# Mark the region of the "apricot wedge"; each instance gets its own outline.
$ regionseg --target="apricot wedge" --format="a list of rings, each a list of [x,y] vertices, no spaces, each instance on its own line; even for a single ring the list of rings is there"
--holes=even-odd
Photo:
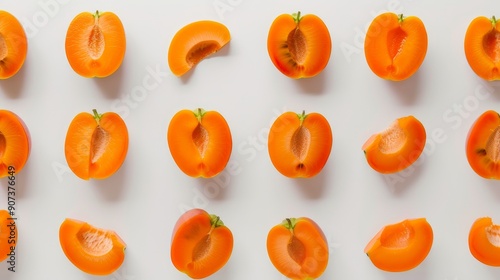
[[[362,147],[368,164],[376,171],[385,174],[394,173],[403,170],[413,164],[419,157],[423,151],[426,141],[426,132],[424,127],[420,121],[413,116],[407,116],[398,119],[394,122],[384,131],[373,135],[366,141]]]
[[[488,81],[500,80],[500,22],[494,16],[490,19],[484,16],[480,16],[472,20],[466,32],[464,43],[464,47],[466,58],[472,70],[481,78]]]
[[[195,208],[187,211],[179,218],[174,227],[171,244],[171,260],[173,264],[179,271],[184,273],[193,279],[198,279],[205,278],[219,271],[228,261],[232,253],[233,247],[233,236],[231,231],[222,221],[218,216],[208,213],[204,210]]]
[[[491,217],[483,217],[476,220],[471,227],[468,240],[470,252],[477,260],[486,265],[498,267],[500,266],[500,225],[493,224]]]
[[[100,179],[104,179],[114,174],[121,166],[124,161],[127,154],[129,141],[128,132],[125,122],[118,114],[111,112],[100,114],[94,109],[92,114],[84,112],[80,113],[74,118],[70,124],[66,135],[65,146],[65,156],[69,167],[75,175],[82,179],[87,180],[91,178]]]
[[[9,175],[9,171],[19,173],[24,167],[29,157],[31,149],[31,137],[28,128],[22,119],[14,113],[8,110],[0,110],[0,179]]]
[[[322,115],[318,113],[312,113],[306,114],[304,111],[300,114],[290,112],[286,112],[279,116],[271,126],[268,138],[268,150],[270,158],[275,168],[283,175],[290,178],[308,178],[317,175],[324,167],[329,157],[333,142],[333,136],[331,128],[326,118]]]
[[[329,258],[329,250],[327,241],[323,232],[319,226],[311,218],[302,217],[300,218],[287,218],[282,223],[275,226],[269,231],[267,238],[267,249],[268,255],[272,263],[279,272],[291,279],[302,279],[302,280],[319,278],[324,272],[328,264]]]
[[[103,78],[111,75],[120,67],[124,58],[126,49],[126,41],[125,30],[119,17],[115,14],[111,12],[102,12],[96,11],[95,13],[85,12],[80,13],[73,19],[68,28],[65,41],[65,48],[67,59],[70,65],[75,72],[80,75],[87,78],[98,77]]]
[[[267,47],[270,58],[272,62],[278,70],[288,77],[296,79],[301,78],[307,78],[315,76],[324,70],[328,63],[330,58],[332,45],[329,30],[323,21],[318,16],[311,14],[302,16],[300,12],[293,14],[283,14],[277,17],[272,23],[268,34]]]
[[[0,263],[8,258],[12,251],[17,245],[17,227],[15,223],[11,216],[7,210],[0,210]]]
[[[216,111],[206,111],[199,108],[193,111],[184,109],[176,113],[171,120],[167,132],[167,140],[170,151],[173,158],[178,167],[188,176],[210,178],[215,176],[223,170],[228,163],[232,150],[232,139],[230,130],[226,121],[222,115]]]
[[[228,43],[231,38],[230,33],[227,27],[219,22],[207,20],[193,22],[181,28],[174,36],[171,41],[168,52],[168,64],[173,74],[177,76],[182,76],[202,60],[218,51]]]
[[[424,60],[427,51],[428,39],[426,29],[422,21],[417,16],[410,16],[406,17],[389,12],[381,14],[374,18],[367,31],[364,45],[365,57],[368,65],[373,72],[381,78],[389,80],[398,81],[404,80],[412,76],[420,67]]]
[[[416,267],[426,258],[431,249],[433,242],[433,231],[431,226],[424,217],[415,219],[407,219],[400,222],[383,227],[372,239],[366,246],[364,251],[376,267],[382,270],[392,272],[398,272],[407,271]]]
[[[495,111],[489,110],[481,114],[473,124],[468,133],[466,144],[466,153],[468,161],[472,169],[480,176],[487,179],[494,179],[499,180],[500,178],[500,115]]]
[[[59,231],[59,239],[62,250],[70,262],[79,269],[84,272],[93,275],[107,275],[111,274],[121,266],[124,260],[126,245],[124,241],[113,231],[97,228],[85,222],[73,219],[66,218],[61,225]]]
[[[22,67],[26,59],[28,44],[26,34],[23,27],[16,17],[6,11],[0,10],[0,79],[6,79],[15,75]]]

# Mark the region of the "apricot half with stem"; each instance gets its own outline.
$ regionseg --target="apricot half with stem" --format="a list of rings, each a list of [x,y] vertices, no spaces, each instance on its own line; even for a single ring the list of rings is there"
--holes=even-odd
[[[300,218],[287,218],[280,224],[273,227],[269,232],[267,238],[267,252],[272,263],[279,272],[291,279],[315,279],[320,277],[324,272],[328,264],[329,258],[329,253],[328,244],[324,234],[320,227],[311,218],[302,217]]]
[[[96,275],[109,275],[118,269],[124,262],[126,245],[124,241],[113,231],[97,228],[85,222],[67,218],[62,223],[59,230],[59,239],[62,250],[70,262],[85,273]]]
[[[202,60],[218,51],[230,41],[231,37],[228,28],[224,25],[218,22],[207,20],[193,22],[181,28],[173,37],[168,50],[168,63],[171,70],[176,76],[181,76],[187,72]]]
[[[332,45],[329,30],[323,21],[318,16],[311,14],[302,16],[300,12],[293,14],[283,14],[277,17],[272,23],[268,34],[267,47],[270,58],[272,62],[278,70],[288,77],[296,79],[312,77],[320,73],[327,65],[330,58]]]
[[[388,225],[382,228],[372,239],[366,246],[364,251],[376,267],[382,270],[392,272],[400,272],[409,270],[418,266],[427,256],[431,249],[433,242],[433,231],[431,226],[424,217],[415,219],[407,219],[395,224]]]
[[[96,77],[106,77],[114,73],[121,65],[125,55],[126,47],[126,39],[124,27],[119,17],[115,14],[111,12],[102,12],[96,11],[95,13],[83,12],[77,15],[70,24],[66,34],[65,45],[66,56],[70,65],[75,72],[80,75],[87,78]]]
[[[8,176],[10,171],[11,172],[19,173],[24,167],[29,157],[31,149],[31,137],[28,128],[22,119],[14,113],[8,110],[0,110],[0,178]]]
[[[415,162],[419,157],[423,151],[426,141],[426,132],[424,127],[420,121],[413,116],[407,116],[398,119],[394,122],[385,131],[372,135],[364,144],[362,148],[364,152],[367,161],[372,168],[377,171],[384,174],[393,173],[403,170]]]
[[[129,141],[128,132],[125,122],[118,114],[111,112],[100,114],[94,109],[92,114],[85,112],[80,113],[74,118],[70,124],[66,135],[65,146],[65,156],[69,167],[75,175],[82,179],[87,180],[91,178],[100,179],[104,179],[114,174],[121,166],[124,161],[127,154]]]
[[[471,227],[468,240],[470,252],[477,260],[486,265],[500,267],[500,225],[494,224],[490,217],[483,217],[476,220]]]
[[[14,249],[17,245],[17,238],[18,236],[17,231],[17,227],[15,221],[7,210],[0,210],[0,262],[4,261],[8,256],[11,252],[13,247]]]
[[[6,79],[15,75],[22,67],[26,59],[28,44],[26,34],[23,27],[16,17],[6,11],[1,10],[0,13],[0,79]]]
[[[472,20],[466,32],[464,43],[464,47],[466,58],[472,70],[480,77],[488,81],[500,80],[500,22],[494,16],[490,18],[481,16]]]
[[[330,154],[333,142],[333,135],[329,123],[325,117],[318,113],[312,113],[306,114],[304,111],[300,114],[290,112],[286,112],[279,116],[271,126],[268,138],[268,150],[271,161],[277,170],[286,177],[295,178],[299,177],[306,178],[312,177],[316,175],[322,170],[328,159]]]
[[[179,271],[184,273],[194,279],[199,279],[207,277],[215,273],[223,267],[228,261],[232,253],[233,247],[233,235],[229,228],[225,226],[220,217],[206,212],[205,210],[196,208],[187,211],[179,218],[175,225],[173,232],[171,246],[171,260],[173,264]]]

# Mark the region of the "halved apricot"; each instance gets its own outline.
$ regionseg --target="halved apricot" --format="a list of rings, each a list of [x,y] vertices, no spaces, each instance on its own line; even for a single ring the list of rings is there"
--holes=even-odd
[[[468,133],[466,145],[466,153],[468,161],[471,167],[478,175],[487,179],[500,179],[500,116],[496,111],[488,110],[479,116],[477,120],[472,125]]]
[[[269,231],[267,238],[267,252],[272,263],[280,273],[291,279],[315,279],[320,277],[324,272],[328,264],[329,258],[329,250],[327,241],[323,232],[316,222],[305,216],[300,218],[287,218],[282,223],[275,226]]]
[[[111,12],[102,12],[96,11],[95,13],[83,12],[77,15],[71,22],[67,31],[65,43],[66,56],[70,65],[75,72],[80,75],[87,78],[96,77],[106,77],[114,73],[121,66],[126,50],[126,38],[124,28],[121,21],[117,15]]]
[[[409,270],[418,266],[427,256],[431,249],[433,242],[433,231],[431,226],[424,217],[415,219],[407,219],[400,222],[383,227],[372,239],[366,246],[364,251],[376,267],[382,270],[392,272],[400,272]]]
[[[268,150],[271,161],[277,170],[286,177],[295,178],[299,177],[306,178],[312,177],[316,175],[322,170],[328,159],[330,154],[333,142],[333,136],[331,128],[326,118],[322,115],[318,113],[312,113],[306,114],[304,111],[300,114],[289,112],[285,112],[277,118],[271,127],[268,138]]]
[[[59,239],[62,250],[70,262],[85,273],[96,275],[109,275],[118,269],[124,261],[125,255],[126,244],[114,231],[97,228],[85,222],[73,219],[66,218],[61,225],[59,231]]]
[[[176,113],[172,118],[169,125],[167,133],[167,141],[172,157],[180,169],[189,176],[209,178],[217,175],[224,169],[228,162],[232,151],[232,139],[230,130],[226,121],[222,115],[216,111],[206,111],[199,108],[193,111],[184,109]]]
[[[215,273],[223,267],[228,261],[232,253],[233,245],[233,236],[231,231],[222,221],[218,216],[208,213],[204,210],[195,208],[187,211],[179,218],[175,225],[173,232],[171,246],[171,260],[176,269],[194,279],[199,279],[207,277]]]
[[[174,75],[181,76],[187,72],[202,60],[214,53],[218,51],[230,41],[231,37],[228,28],[224,25],[218,22],[207,20],[193,22],[181,28],[173,37],[168,50],[168,63],[170,68]]]
[[[484,264],[491,266],[500,266],[500,225],[493,224],[491,217],[483,217],[476,220],[471,227],[468,240],[470,252],[476,259]]]
[[[385,174],[398,172],[408,167],[416,161],[423,151],[426,141],[426,132],[424,127],[420,121],[413,116],[407,116],[398,119],[394,122],[384,131],[373,135],[366,141],[362,147],[367,161],[372,168],[377,171]]]
[[[489,81],[500,80],[500,22],[494,16],[490,19],[484,16],[480,16],[472,20],[466,32],[464,43],[465,54],[468,62],[473,71],[480,77]]]
[[[370,69],[378,76],[384,79],[396,81],[405,80],[414,74],[419,68],[423,62],[426,55],[428,42],[427,33],[424,24],[418,17],[414,16],[405,17],[390,12],[386,12],[381,14],[374,18],[367,31],[364,45],[365,57]]]
[[[13,248],[17,247],[17,227],[14,220],[11,216],[7,210],[0,210],[0,262],[1,262],[8,258],[11,253]]]
[[[0,178],[7,177],[10,171],[14,171],[15,173],[19,173],[25,165],[29,157],[31,149],[31,139],[29,131],[23,120],[19,116],[12,112],[7,110],[0,110]],[[14,170],[9,170],[9,166],[11,166]]]
[[[28,43],[25,31],[23,27],[16,17],[6,11],[0,10],[0,79],[6,79],[15,75],[21,68],[25,61],[27,54],[27,47]]]
[[[277,69],[285,75],[295,79],[312,77],[320,73],[327,65],[329,61],[331,53],[331,39],[329,31],[326,25],[318,16],[311,14],[301,16],[300,10],[297,14],[283,14],[277,17],[272,23],[268,34],[267,47],[270,58]]]
[[[128,144],[129,140],[127,127],[124,121],[118,114],[111,112],[100,114],[94,109],[92,114],[84,112],[80,113],[74,118],[70,124],[66,135],[65,146],[65,155],[68,165],[75,175],[85,180],[92,178],[99,179],[104,179],[114,174],[121,166],[125,159],[128,149]]]

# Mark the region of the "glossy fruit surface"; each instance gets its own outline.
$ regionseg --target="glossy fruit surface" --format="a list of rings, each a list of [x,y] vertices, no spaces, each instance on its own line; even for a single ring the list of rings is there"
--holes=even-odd
[[[24,63],[27,55],[28,45],[27,37],[24,28],[15,16],[6,11],[0,10],[0,79],[6,79],[12,77],[20,70]]]

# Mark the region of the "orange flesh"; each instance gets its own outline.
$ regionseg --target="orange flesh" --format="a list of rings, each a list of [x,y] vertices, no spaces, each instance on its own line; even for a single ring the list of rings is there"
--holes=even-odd
[[[474,123],[469,131],[466,146],[466,153],[468,161],[472,169],[480,176],[489,179],[500,179],[500,117],[496,111],[488,110],[481,115]]]
[[[410,16],[404,18],[393,13],[383,13],[375,18],[370,25],[367,32],[364,48],[366,60],[371,70],[378,76],[385,79],[397,81],[403,80],[409,78],[416,72],[423,62],[426,55],[428,40],[426,30],[424,24],[418,17]]]
[[[325,237],[319,226],[313,220],[306,218],[299,218],[297,219],[287,219],[282,224],[274,226],[268,234],[267,241],[267,251],[271,261],[278,271],[287,277],[293,279],[315,279],[320,277],[326,269],[328,263],[329,257],[328,245]]]
[[[200,109],[195,111],[187,110],[182,110],[174,115],[169,125],[167,133],[167,140],[170,151],[175,162],[182,171],[189,176],[209,178],[217,175],[224,169],[228,162],[232,151],[232,139],[229,127],[222,115],[215,111],[204,111]]]
[[[483,217],[476,220],[473,224],[470,230],[469,235],[469,248],[472,255],[479,261],[487,265],[494,266],[500,266],[500,226],[493,223],[491,217]]]
[[[406,271],[414,268],[420,264],[427,256],[432,246],[433,240],[433,232],[431,227],[424,217],[419,219],[407,220],[394,224],[386,226],[379,231],[370,241],[365,248],[365,252],[375,266],[384,271],[397,272]]]
[[[372,168],[378,172],[386,174],[391,173],[398,172],[408,167],[416,161],[423,151],[426,140],[426,133],[422,123],[412,116],[407,116],[397,120],[385,131],[371,136],[365,143],[362,148],[364,151],[367,161]]]
[[[312,113],[299,115],[293,112],[286,112],[276,119],[270,130],[268,140],[268,150],[270,158],[273,164],[278,171],[285,176],[292,178],[299,177],[308,178],[316,175],[322,170],[328,159],[333,142],[333,137],[330,125],[326,119],[320,113]]]
[[[12,229],[10,223],[14,221],[7,210],[0,210],[0,262],[4,261],[10,256],[6,256],[11,253],[11,247],[17,246],[17,225]],[[10,234],[13,229],[13,235]]]
[[[331,52],[331,38],[328,28],[320,18],[312,14],[301,17],[299,12],[297,15],[282,14],[275,19],[272,24],[269,31],[267,45],[269,55],[275,67],[285,75],[293,79],[312,77],[320,73],[327,65],[329,61]]]
[[[172,262],[177,269],[194,279],[199,279],[207,277],[213,274],[222,268],[227,262],[231,255],[233,247],[233,237],[231,232],[215,215],[209,215],[206,211],[199,209],[192,209],[183,214],[179,219],[175,225],[172,237],[171,250],[171,258]]]
[[[20,172],[24,167],[29,157],[31,148],[31,138],[28,129],[22,120],[14,113],[6,110],[0,110],[0,178],[8,176],[9,171],[7,167],[12,166],[15,168],[15,173]]]
[[[64,253],[71,263],[81,270],[89,274],[96,275],[109,275],[118,269],[124,261],[126,244],[123,241],[115,232],[107,230],[96,228],[84,222],[72,219],[67,219],[61,224],[59,232],[59,238],[62,249]]]
[[[102,179],[109,177],[119,169],[124,161],[128,150],[128,131],[124,122],[120,116],[115,113],[109,112],[102,115],[99,121],[94,116],[88,113],[79,113],[73,120],[70,125],[66,136],[65,149],[65,154],[68,165],[75,175],[83,179],[87,180],[91,178]]]
[[[231,39],[230,33],[226,26],[220,23],[213,21],[204,20],[191,23],[180,29],[174,36],[169,47],[168,54],[168,63],[171,70],[176,76],[181,76],[187,72],[202,60],[224,47]]]
[[[498,21],[493,17],[490,19],[482,16],[474,19],[470,24],[465,35],[464,46],[465,54],[468,62],[472,70],[480,77],[489,81],[500,80],[500,21]]]
[[[66,50],[66,54],[68,61],[75,72],[84,77],[105,77],[110,75],[116,71],[120,66],[124,58],[126,47],[126,41],[124,28],[120,20],[115,14],[110,12],[96,13],[83,12],[76,16],[71,23],[67,31],[65,44]]]
[[[23,27],[17,19],[11,14],[5,11],[0,11],[0,79],[6,79],[12,77],[20,70],[24,63],[27,55],[27,38]]]

